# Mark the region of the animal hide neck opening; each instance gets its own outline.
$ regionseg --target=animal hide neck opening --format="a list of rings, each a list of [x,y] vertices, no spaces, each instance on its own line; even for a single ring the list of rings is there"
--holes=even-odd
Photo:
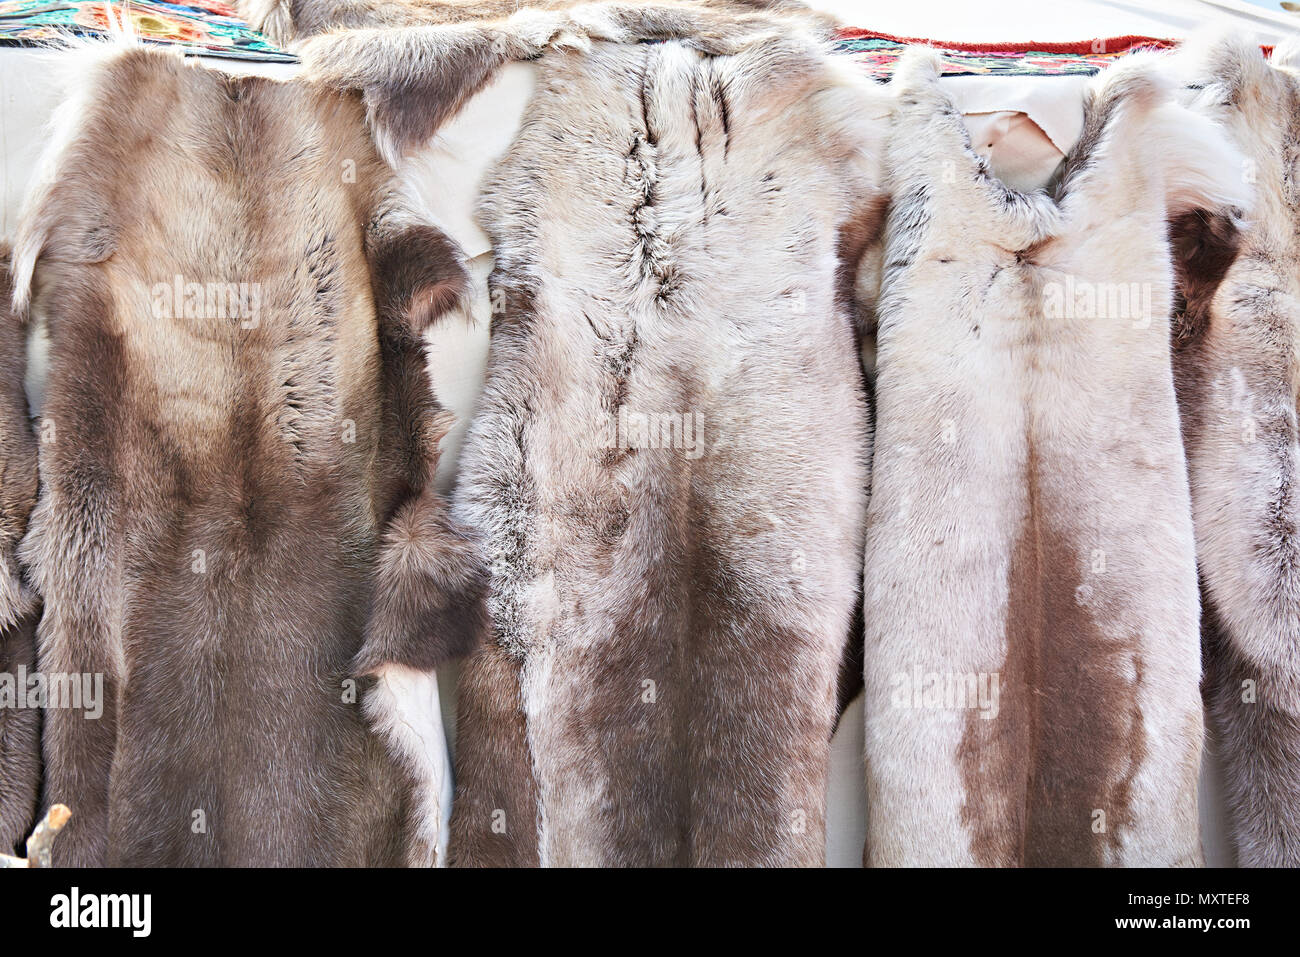
[[[759,37],[803,38],[809,44],[830,39],[833,27],[828,19],[788,0],[666,0],[649,3],[575,3],[570,0],[542,0],[532,3],[467,2],[385,3],[298,0],[292,4],[251,0],[243,6],[252,23],[281,24],[293,38],[309,38],[299,47],[305,77],[342,89],[361,91],[380,152],[395,168],[410,151],[423,144],[507,63],[534,59],[553,49],[586,49],[594,40],[633,45],[675,40],[710,55],[733,54]],[[353,28],[316,35],[335,25]]]
[[[404,28],[453,25],[463,33],[467,27],[482,27],[530,35],[538,44],[562,46],[580,37],[625,42],[680,40],[692,43],[716,42],[729,34],[737,34],[756,24],[766,30],[776,23],[814,25],[828,36],[833,26],[832,19],[795,0],[653,0],[649,2],[591,2],[587,0],[236,0],[236,6],[252,27],[279,44],[293,44],[333,30],[371,28]]]

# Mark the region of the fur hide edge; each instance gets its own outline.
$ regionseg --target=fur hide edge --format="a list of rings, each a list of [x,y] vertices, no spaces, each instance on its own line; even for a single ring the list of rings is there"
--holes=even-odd
[[[353,666],[358,675],[377,673],[383,666],[394,664],[428,672],[467,653],[486,632],[488,625],[481,605],[487,578],[480,565],[477,540],[447,517],[447,505],[429,489],[401,505],[385,531],[380,553],[373,607],[366,626],[365,643]]]
[[[430,670],[418,670],[394,664],[383,664],[372,669],[377,681],[366,696],[365,707],[372,726],[385,741],[390,751],[404,766],[415,786],[410,810],[409,835],[406,862],[410,867],[436,867],[445,864],[452,802],[451,758],[443,731],[436,674]]]
[[[403,478],[404,495],[386,524],[376,560],[374,587],[362,647],[352,665],[354,675],[376,679],[364,702],[370,723],[408,774],[414,792],[409,808],[407,864],[418,868],[445,864],[452,787],[449,756],[439,708],[436,668],[468,652],[487,628],[482,602],[486,580],[475,535],[449,518],[447,505],[433,490],[439,446],[451,423],[451,416],[439,405],[430,388],[424,334],[443,316],[460,308],[468,290],[468,275],[458,250],[442,233],[415,222],[409,197],[400,193],[383,229],[374,229],[368,243],[386,381],[385,433],[390,437],[389,453]]]
[[[339,88],[361,90],[379,149],[394,168],[409,150],[425,142],[509,61],[534,59],[548,49],[584,48],[596,40],[630,44],[675,39],[710,55],[733,54],[752,41],[774,36],[803,37],[813,42],[827,34],[811,19],[758,12],[736,15],[733,8],[750,9],[746,4],[723,5],[721,11],[702,4],[565,3],[520,9],[504,19],[485,18],[431,25],[411,25],[397,30],[379,27],[338,31],[309,40],[300,50],[305,77]]]
[[[438,319],[460,307],[468,290],[468,274],[455,245],[433,227],[404,222],[412,215],[403,197],[398,212],[389,211],[387,230],[370,238],[368,254],[372,270],[386,380],[385,432],[390,436],[391,452],[403,478],[403,497],[387,522],[377,561],[375,588],[364,644],[353,666],[358,674],[368,674],[389,663],[427,672],[466,653],[485,628],[480,609],[485,577],[472,532],[450,521],[447,506],[433,489],[439,445],[451,424],[451,416],[438,404],[429,384],[423,335]]]
[[[9,249],[0,247],[0,674],[17,683],[20,667],[29,675],[36,669],[35,628],[40,606],[18,563],[16,550],[37,497],[37,444],[30,423],[23,385],[26,355],[26,329],[10,311]],[[19,847],[35,823],[40,777],[39,708],[17,708],[17,702],[0,703],[0,853],[23,853]]]
[[[24,856],[23,843],[35,825],[40,793],[41,772],[40,739],[41,713],[38,707],[19,708],[7,705],[0,708],[0,853]],[[0,632],[0,673],[17,680],[20,666],[28,676],[34,673],[37,665],[35,636],[37,615],[32,613]]]
[[[11,308],[12,292],[9,249],[0,246],[0,377],[0,468],[0,631],[10,628],[34,611],[37,600],[24,578],[16,553],[36,501],[38,486],[36,439],[32,429],[24,388],[27,348],[27,328]]]
[[[1245,219],[1206,216],[1182,220],[1176,230],[1184,306],[1175,363],[1190,477],[1204,605],[1205,697],[1212,745],[1223,763],[1229,828],[1240,866],[1300,867],[1300,438],[1296,397],[1300,387],[1300,199],[1300,74],[1296,74],[1294,49],[1279,48],[1270,62],[1244,37],[1213,34],[1197,37],[1176,54],[1173,64],[1184,83],[1183,102],[1217,127],[1220,140],[1237,144],[1245,155],[1238,174],[1255,187],[1255,202]]]
[[[592,3],[582,0],[397,0],[236,0],[236,7],[248,23],[276,43],[288,46],[317,35],[336,29],[383,28],[466,24],[489,25],[546,14],[560,15],[570,11],[575,22],[590,21],[595,16],[612,20],[635,20],[656,31],[642,40],[689,39],[692,34],[719,33],[757,19],[783,16],[818,25],[828,35],[834,21],[795,0],[655,0],[649,3]],[[604,8],[598,15],[591,12],[593,7]]]

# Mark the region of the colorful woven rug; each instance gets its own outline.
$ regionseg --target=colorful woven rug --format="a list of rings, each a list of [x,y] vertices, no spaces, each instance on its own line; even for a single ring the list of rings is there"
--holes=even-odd
[[[1042,76],[1047,75],[1092,75],[1124,54],[1143,49],[1165,49],[1174,46],[1177,41],[1138,36],[1099,39],[1068,43],[1021,43],[971,44],[898,37],[861,29],[840,30],[835,50],[859,62],[866,72],[879,80],[887,80],[893,72],[894,64],[907,46],[920,44],[937,48],[942,59],[942,74],[946,76],[980,75]]]
[[[147,42],[178,45],[190,54],[252,60],[294,62],[294,56],[274,46],[239,19],[234,9],[220,0],[198,0],[185,4],[161,2],[157,0],[133,0],[129,3],[112,3],[112,16],[119,20],[127,18],[138,36]],[[39,44],[69,34],[84,36],[104,35],[110,31],[110,13],[104,0],[0,0],[0,43],[11,45]]]

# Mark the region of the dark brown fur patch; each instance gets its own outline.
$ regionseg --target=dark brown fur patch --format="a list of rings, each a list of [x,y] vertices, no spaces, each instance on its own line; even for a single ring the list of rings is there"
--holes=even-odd
[[[1227,214],[1195,210],[1178,217],[1170,223],[1170,248],[1177,276],[1173,334],[1174,348],[1180,348],[1203,334],[1210,320],[1210,311],[1214,295],[1240,252],[1242,239],[1237,222]]]
[[[452,839],[448,863],[455,867],[535,867],[539,864],[537,788],[527,746],[526,718],[523,712],[516,660],[494,645],[488,645],[468,659],[460,675],[457,730],[458,782],[451,823]],[[461,781],[475,782],[466,789]]]
[[[1088,610],[1075,600],[1083,581],[1077,573],[1083,557],[1039,491],[1039,459],[1031,447],[1027,465],[1028,513],[1011,559],[1006,622],[1007,656],[1000,672],[1002,708],[991,721],[971,711],[959,754],[968,799],[962,810],[963,823],[971,830],[975,858],[981,866],[1102,866],[1108,845],[1118,849],[1129,820],[1128,789],[1132,771],[1141,765],[1146,752],[1137,697],[1142,675],[1138,662],[1135,683],[1123,678],[1129,652],[1106,638]],[[1094,815],[1104,811],[1104,830],[1094,831]]]

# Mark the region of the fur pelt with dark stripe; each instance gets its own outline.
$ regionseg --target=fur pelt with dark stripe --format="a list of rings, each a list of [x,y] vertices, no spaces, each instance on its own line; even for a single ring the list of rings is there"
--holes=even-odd
[[[538,92],[519,136],[486,187],[480,215],[494,242],[496,314],[485,389],[462,456],[456,508],[459,519],[483,530],[492,573],[489,603],[495,639],[469,658],[462,672],[451,859],[458,865],[810,865],[823,861],[827,763],[839,669],[857,601],[870,427],[853,321],[852,275],[879,224],[877,92],[800,40],[771,36],[728,56],[708,56],[683,44],[595,44],[587,51],[554,51],[541,58]]]
[[[1170,362],[1169,325],[1174,280],[1165,222],[1194,209],[1226,210],[1245,201],[1239,159],[1208,122],[1176,106],[1155,58],[1134,57],[1098,76],[1087,99],[1083,134],[1052,191],[1024,195],[995,180],[973,152],[961,118],[938,86],[933,56],[914,53],[893,79],[900,101],[886,159],[891,203],[879,305],[876,447],[866,549],[864,598],[868,828],[866,859],[870,865],[1187,865],[1199,862],[1197,775],[1202,741],[1196,569],[1187,482]]]
[[[1241,146],[1246,160],[1237,172],[1254,183],[1258,201],[1241,232],[1223,217],[1197,217],[1181,221],[1178,236],[1185,308],[1175,357],[1204,599],[1205,696],[1214,749],[1223,763],[1229,827],[1240,865],[1300,867],[1300,427],[1297,423],[1297,391],[1300,387],[1300,95],[1300,58],[1280,50],[1270,63],[1246,40],[1202,39],[1177,56],[1179,73],[1189,85],[1184,96],[1191,106],[1220,124],[1221,134]]]
[[[44,716],[45,801],[69,804],[74,814],[56,847],[56,863],[79,865],[330,865],[432,863],[439,837],[423,738],[404,721],[393,687],[463,651],[476,626],[481,579],[471,539],[450,523],[430,484],[445,417],[429,391],[419,333],[458,298],[466,279],[455,248],[437,231],[406,221],[368,136],[359,99],[324,88],[210,71],[167,52],[89,50],[15,250],[19,307],[34,275],[32,310],[49,342],[49,371],[40,418],[40,496],[19,554],[46,604],[39,632],[39,664],[46,673],[103,674],[103,716],[52,707]],[[176,283],[249,283],[248,299],[175,298],[163,294]]]
[[[0,853],[21,853],[20,846],[34,824],[40,781],[39,708],[18,708],[17,684],[23,674],[35,671],[35,628],[39,604],[18,563],[16,553],[37,495],[37,446],[30,422],[24,386],[25,360],[25,331],[10,311],[11,291],[8,249],[0,249],[0,680],[7,680],[11,699],[0,693]]]

